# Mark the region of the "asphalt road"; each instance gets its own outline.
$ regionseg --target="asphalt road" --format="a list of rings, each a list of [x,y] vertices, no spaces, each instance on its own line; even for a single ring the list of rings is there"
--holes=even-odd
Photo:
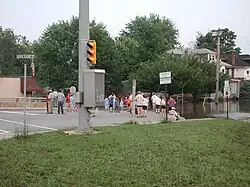
[[[78,123],[78,112],[70,112],[63,115],[58,115],[55,110],[54,114],[47,114],[42,110],[27,110],[27,116],[28,132],[32,132],[55,131],[56,130],[75,127]],[[6,135],[12,135],[23,130],[23,124],[24,118],[22,110],[0,110],[0,137]],[[91,118],[91,126],[104,126],[124,123],[128,122],[132,120],[132,116],[128,112],[124,111],[120,113],[111,113],[103,111],[96,112],[96,117]],[[135,120],[139,123],[156,123],[161,121],[161,116],[150,111],[147,118],[138,118]]]

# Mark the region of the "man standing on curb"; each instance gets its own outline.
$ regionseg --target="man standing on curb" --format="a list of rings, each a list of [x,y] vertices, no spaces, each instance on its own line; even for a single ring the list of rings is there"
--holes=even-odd
[[[53,114],[53,95],[52,90],[49,90],[48,97],[48,114]]]
[[[59,113],[64,114],[64,110],[63,109],[65,100],[65,96],[62,90],[61,89],[57,96],[58,98],[57,102],[58,100],[58,114],[61,114]]]

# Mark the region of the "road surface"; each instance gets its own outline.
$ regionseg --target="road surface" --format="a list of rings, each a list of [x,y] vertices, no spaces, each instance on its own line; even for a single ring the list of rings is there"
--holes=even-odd
[[[78,112],[70,112],[63,115],[58,115],[55,110],[54,114],[47,114],[42,110],[27,110],[27,118],[28,130],[30,133],[35,132],[51,131],[55,131],[61,129],[69,128],[72,129],[77,125],[78,121]],[[23,124],[24,118],[22,110],[0,110],[0,136],[12,135],[22,131],[23,129]],[[96,117],[91,118],[91,126],[104,126],[124,123],[132,121],[132,115],[125,111],[123,111],[120,113],[111,113],[103,111],[96,111]],[[138,118],[135,120],[139,123],[156,123],[161,121],[161,116],[150,111],[147,118]]]

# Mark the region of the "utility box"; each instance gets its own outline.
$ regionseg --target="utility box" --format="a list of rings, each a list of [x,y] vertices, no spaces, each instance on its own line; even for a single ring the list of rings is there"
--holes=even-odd
[[[90,69],[84,71],[84,106],[92,108],[93,107],[103,105],[104,101],[105,91],[105,70],[101,69]]]

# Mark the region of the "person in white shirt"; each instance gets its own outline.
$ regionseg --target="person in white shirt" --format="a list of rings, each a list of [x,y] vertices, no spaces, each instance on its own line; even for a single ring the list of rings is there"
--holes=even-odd
[[[147,117],[148,108],[148,104],[149,102],[148,98],[144,95],[143,103],[142,107],[143,111],[143,116],[146,117]]]
[[[166,117],[166,99],[163,97],[161,101],[161,113],[162,117]]]
[[[157,97],[154,93],[151,98],[152,104],[153,113],[154,112],[156,112],[156,108],[155,99]]]
[[[161,99],[158,95],[157,97],[156,95],[155,100],[156,113],[160,113],[160,111]]]
[[[48,101],[48,110],[49,108],[48,112],[49,114],[53,114],[53,97],[54,99],[53,95],[52,90],[49,90]]]
[[[142,113],[143,99],[144,99],[143,96],[140,91],[138,91],[136,96],[135,99],[137,110],[138,113],[138,117],[142,117]]]
[[[168,120],[171,121],[175,121],[180,119],[181,118],[179,114],[176,112],[176,108],[175,107],[171,107],[171,109],[168,113]]]

